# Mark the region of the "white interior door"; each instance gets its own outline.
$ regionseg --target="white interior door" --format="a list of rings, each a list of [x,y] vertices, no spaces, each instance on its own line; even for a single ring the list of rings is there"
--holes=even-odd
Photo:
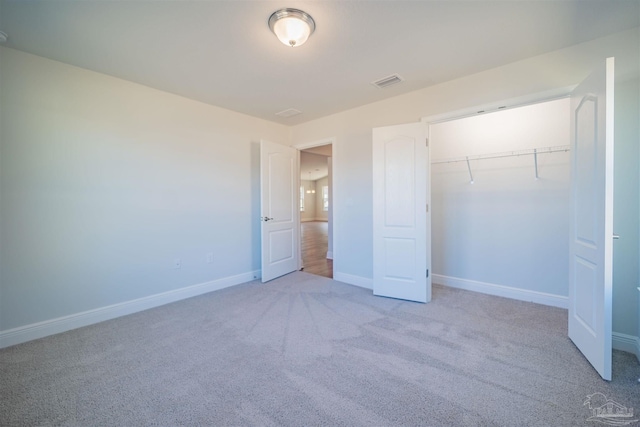
[[[262,266],[262,282],[268,281],[298,269],[298,248],[299,244],[298,231],[299,213],[298,202],[298,158],[297,151],[293,148],[261,140],[261,216]]]
[[[572,188],[570,238],[569,329],[570,338],[604,379],[611,380],[612,332],[613,203],[613,154],[614,149],[613,130],[614,58],[608,58],[604,64],[573,91],[571,102],[571,182]]]
[[[428,145],[424,122],[373,129],[373,290],[375,295],[422,302],[429,302],[431,298],[430,216],[428,204],[430,200]]]

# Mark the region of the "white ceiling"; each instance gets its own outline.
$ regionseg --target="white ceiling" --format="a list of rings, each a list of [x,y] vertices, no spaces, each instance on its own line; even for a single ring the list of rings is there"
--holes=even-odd
[[[0,0],[0,29],[9,35],[6,46],[128,80],[204,102],[283,124],[293,125],[355,107],[638,26],[640,19],[640,0],[455,1],[228,1]],[[281,44],[269,30],[267,21],[272,12],[283,7],[300,8],[312,15],[317,25],[316,31],[305,45],[293,49]],[[406,80],[383,90],[369,83],[396,72]],[[304,114],[281,119],[276,113],[289,108],[301,110]]]

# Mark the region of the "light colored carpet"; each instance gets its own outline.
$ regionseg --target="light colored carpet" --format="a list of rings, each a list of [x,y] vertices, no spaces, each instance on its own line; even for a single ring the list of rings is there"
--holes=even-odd
[[[253,282],[99,324],[0,350],[0,424],[4,426],[176,426],[180,425],[255,426],[380,426],[403,425],[451,426],[544,426],[599,425],[586,419],[592,414],[584,403],[588,395],[598,392],[640,414],[640,366],[633,355],[614,351],[614,381],[603,382],[568,339],[566,310],[436,286],[432,303],[421,304],[376,297],[369,291],[298,271],[267,284]]]

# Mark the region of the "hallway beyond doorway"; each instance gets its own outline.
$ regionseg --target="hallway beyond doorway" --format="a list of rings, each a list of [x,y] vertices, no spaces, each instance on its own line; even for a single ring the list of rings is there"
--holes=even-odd
[[[328,245],[328,222],[314,221],[312,222],[301,222],[301,246],[302,258],[305,272],[330,278],[333,278],[333,260],[326,258]]]

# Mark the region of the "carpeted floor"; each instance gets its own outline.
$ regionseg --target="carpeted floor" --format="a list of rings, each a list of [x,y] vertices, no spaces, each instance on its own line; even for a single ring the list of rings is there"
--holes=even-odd
[[[0,424],[4,426],[176,426],[180,425],[253,426],[417,426],[572,426],[604,424],[587,420],[592,414],[584,400],[596,392],[637,412],[633,420],[640,418],[640,365],[632,354],[614,351],[614,381],[603,382],[566,336],[566,310],[435,286],[433,301],[427,305],[371,296],[369,291],[298,271],[267,284],[249,283],[103,323],[0,350]]]

